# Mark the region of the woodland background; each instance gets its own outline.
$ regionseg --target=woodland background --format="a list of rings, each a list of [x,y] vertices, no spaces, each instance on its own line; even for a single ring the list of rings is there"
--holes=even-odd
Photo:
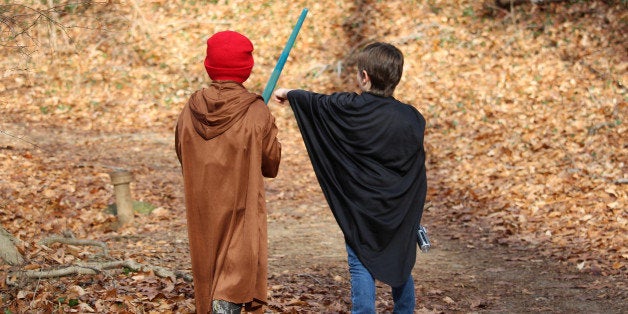
[[[254,43],[255,70],[244,86],[260,94],[303,7],[310,9],[278,85],[324,92],[355,90],[352,55],[367,43],[378,40],[396,44],[405,55],[404,75],[394,96],[415,106],[427,118],[426,144],[430,207],[424,215],[426,223],[444,226],[459,241],[534,251],[538,258],[553,260],[572,270],[625,281],[628,264],[627,221],[628,145],[626,141],[628,42],[627,1],[568,1],[498,5],[501,1],[390,0],[320,1],[52,1],[5,1],[0,4],[0,225],[13,235],[26,263],[18,266],[0,265],[2,308],[7,313],[33,310],[86,311],[109,312],[113,307],[130,312],[186,311],[192,309],[191,288],[179,277],[168,280],[123,268],[122,273],[48,280],[15,279],[19,271],[57,268],[87,261],[95,251],[91,246],[42,245],[39,241],[53,234],[109,242],[110,258],[127,259],[189,272],[181,179],[173,148],[173,130],[178,113],[191,93],[209,83],[202,64],[207,36],[227,28],[246,34]],[[279,178],[266,181],[270,220],[297,219],[313,214],[299,209],[322,198],[289,108],[269,103],[277,120],[284,149]],[[109,172],[122,168],[134,172],[133,196],[146,213],[137,213],[134,225],[117,229],[110,209],[114,199]],[[275,311],[285,311],[290,299],[273,298]],[[130,296],[131,287],[144,293],[142,301]]]

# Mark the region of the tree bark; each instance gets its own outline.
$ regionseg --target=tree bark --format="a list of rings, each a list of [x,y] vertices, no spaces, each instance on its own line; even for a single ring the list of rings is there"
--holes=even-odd
[[[14,266],[20,265],[24,263],[24,259],[22,255],[18,250],[16,246],[17,239],[16,239],[2,227],[0,225],[0,260],[5,263]]]

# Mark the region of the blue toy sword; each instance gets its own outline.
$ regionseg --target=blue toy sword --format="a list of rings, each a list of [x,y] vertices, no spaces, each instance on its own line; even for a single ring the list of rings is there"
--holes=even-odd
[[[302,11],[300,16],[280,56],[277,63],[265,88],[262,95],[264,102],[267,104],[273,91],[274,90],[282,70],[286,62],[289,55],[291,49],[296,39],[297,35],[306,16],[309,9],[305,8]]]

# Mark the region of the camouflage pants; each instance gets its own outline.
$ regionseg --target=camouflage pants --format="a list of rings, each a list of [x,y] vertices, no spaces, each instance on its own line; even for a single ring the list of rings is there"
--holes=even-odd
[[[213,300],[212,305],[212,309],[213,313],[220,314],[237,314],[241,313],[242,308],[242,304],[237,304],[222,300]]]

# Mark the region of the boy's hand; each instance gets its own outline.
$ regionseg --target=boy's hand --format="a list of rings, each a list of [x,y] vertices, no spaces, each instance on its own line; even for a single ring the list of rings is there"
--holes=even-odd
[[[273,100],[281,104],[287,99],[287,93],[292,90],[291,89],[281,88],[275,90]]]

